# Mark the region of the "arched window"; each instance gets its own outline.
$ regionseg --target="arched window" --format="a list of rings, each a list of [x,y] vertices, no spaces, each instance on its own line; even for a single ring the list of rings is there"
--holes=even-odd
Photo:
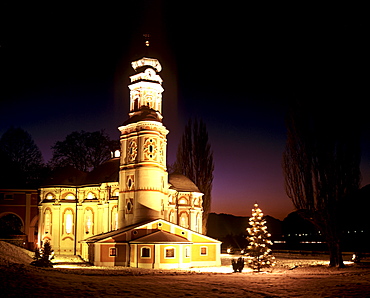
[[[94,216],[93,212],[91,208],[88,208],[85,210],[84,219],[85,233],[88,234],[93,233],[93,226],[94,220],[93,216]]]
[[[91,192],[90,191],[87,195],[87,199],[90,200],[92,200],[96,198],[95,194]]]
[[[68,193],[65,197],[66,200],[75,200],[75,195],[71,193]]]
[[[200,229],[201,224],[200,215],[199,213],[196,214],[195,225],[195,231],[199,233],[201,232]]]
[[[188,205],[188,201],[185,197],[181,197],[180,199],[179,197],[178,204],[181,205]]]
[[[112,198],[118,198],[119,194],[119,189],[115,189],[112,193]]]
[[[53,194],[52,193],[48,193],[46,196],[46,199],[49,200],[53,200],[54,198]]]
[[[117,206],[114,206],[112,210],[111,217],[111,229],[113,230],[117,230],[118,228],[118,213]]]
[[[137,96],[134,100],[134,109],[136,112],[139,108],[139,99]]]
[[[179,220],[179,225],[185,228],[189,228],[189,223],[188,216],[187,212],[181,212]]]
[[[169,213],[169,222],[174,223],[176,224],[175,219],[175,213],[172,209]]]
[[[24,228],[23,222],[21,218],[17,215],[12,213],[8,213],[0,217],[0,224],[1,230],[0,232],[5,235],[9,235],[20,234],[23,232]]]
[[[46,209],[45,213],[44,214],[44,233],[46,234],[50,234],[51,232],[51,214],[50,209]]]
[[[70,234],[73,233],[73,224],[74,222],[73,217],[73,213],[71,209],[67,209],[64,214],[64,231],[66,234]]]

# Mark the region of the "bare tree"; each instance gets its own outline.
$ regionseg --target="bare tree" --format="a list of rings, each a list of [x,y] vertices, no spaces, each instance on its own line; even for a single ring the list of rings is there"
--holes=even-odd
[[[11,127],[0,137],[0,164],[2,165],[1,182],[8,186],[25,187],[23,186],[32,187],[36,187],[40,180],[44,165],[41,151],[35,143],[30,134],[21,128],[17,127]]]
[[[201,192],[204,194],[203,199],[203,220],[202,225],[203,233],[206,234],[208,216],[210,212],[211,204],[211,195],[214,169],[213,154],[210,143],[209,144],[208,134],[205,123],[201,120],[200,121],[196,120],[192,121],[190,118],[186,127],[178,148],[177,157],[173,170],[186,176],[196,184]]]
[[[53,167],[70,165],[81,171],[88,171],[92,170],[110,158],[112,146],[113,143],[103,131],[89,132],[81,131],[79,132],[73,132],[67,136],[64,141],[57,141],[53,147],[53,156],[50,165]]]
[[[283,169],[285,177],[286,192],[296,208],[303,217],[311,221],[323,234],[326,239],[330,254],[330,266],[343,267],[343,263],[340,240],[341,236],[340,208],[346,197],[358,189],[360,180],[360,172],[359,168],[360,158],[360,141],[359,132],[354,125],[354,121],[343,112],[321,109],[320,112],[301,105],[293,110],[287,120],[287,138],[286,149],[283,155]]]

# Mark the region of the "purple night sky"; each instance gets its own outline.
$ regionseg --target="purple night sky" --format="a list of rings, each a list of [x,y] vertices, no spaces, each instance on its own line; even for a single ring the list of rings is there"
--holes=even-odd
[[[163,106],[164,123],[170,132],[168,139],[168,163],[174,162],[177,147],[185,124],[190,117],[202,118],[207,126],[215,161],[212,212],[248,216],[254,203],[258,202],[264,213],[282,219],[295,209],[285,194],[281,160],[285,144],[285,131],[284,118],[290,101],[308,91],[310,96],[319,94],[322,89],[314,87],[335,77],[349,84],[348,89],[355,89],[362,83],[358,79],[365,45],[361,36],[362,20],[348,7],[297,7],[237,5],[227,6],[213,2],[211,8],[205,4],[171,1],[138,1],[141,3],[62,7],[4,7],[0,53],[1,71],[0,136],[12,125],[21,127],[30,133],[47,161],[51,158],[51,146],[73,131],[94,131],[105,129],[112,139],[118,139],[119,133],[117,127],[127,119],[129,103],[128,76],[134,73],[129,63],[138,57],[141,46],[141,35],[147,32],[151,34],[151,56],[160,60],[163,70],[160,74],[164,81]],[[370,183],[369,157],[365,157],[362,164],[363,185]]]

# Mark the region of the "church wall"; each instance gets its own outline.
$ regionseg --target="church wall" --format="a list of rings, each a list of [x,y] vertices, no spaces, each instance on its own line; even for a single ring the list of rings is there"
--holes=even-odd
[[[8,214],[15,214],[21,221],[23,225],[21,231],[26,234],[26,240],[23,247],[33,250],[36,245],[37,241],[38,225],[37,227],[38,219],[38,191],[35,189],[0,189],[0,217],[5,216]]]
[[[192,245],[192,266],[219,266],[221,265],[220,256],[220,243],[215,244],[211,244],[207,243],[201,244],[197,243]]]
[[[138,244],[137,247],[137,257],[136,255],[137,263],[139,268],[153,268],[153,264],[155,259],[154,257],[155,253],[155,245],[153,244]],[[149,255],[143,255],[143,249],[145,249],[149,251]]]
[[[82,244],[80,241],[91,236],[117,228],[117,224],[113,223],[117,220],[114,210],[117,210],[117,198],[114,197],[108,200],[107,185],[104,184],[100,187],[61,187],[45,188],[41,189],[41,202],[39,206],[40,219],[39,224],[39,245],[48,240],[51,244],[56,254],[82,254]],[[109,187],[117,188],[117,183],[112,183]]]
[[[179,228],[180,227],[175,227],[174,230],[174,234],[187,238],[188,238],[189,232],[188,234],[187,230]]]
[[[127,260],[127,244],[123,244],[119,243],[111,244],[101,243],[97,245],[101,246],[100,251],[100,263],[108,265],[108,263],[109,263],[113,264],[109,266],[119,265],[123,265],[126,264]]]
[[[163,264],[179,264],[182,256],[181,255],[181,245],[177,244],[163,244],[165,245],[160,245],[160,262]]]

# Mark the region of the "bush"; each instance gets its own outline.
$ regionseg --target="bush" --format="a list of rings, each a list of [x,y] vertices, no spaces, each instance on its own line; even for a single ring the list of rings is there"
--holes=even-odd
[[[234,258],[232,261],[232,265],[234,272],[242,272],[242,271],[244,267],[244,259],[241,257],[240,256],[237,260],[237,262]]]
[[[51,259],[53,259],[54,253],[49,242],[47,241],[46,241],[40,251],[39,247],[35,249],[35,253],[34,260],[36,261],[31,262],[31,265],[39,267],[42,267],[53,268],[53,266],[51,262]]]

